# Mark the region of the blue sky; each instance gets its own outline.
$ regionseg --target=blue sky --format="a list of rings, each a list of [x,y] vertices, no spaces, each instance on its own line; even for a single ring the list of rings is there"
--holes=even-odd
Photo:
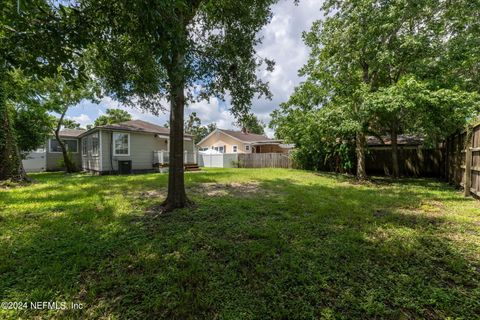
[[[258,55],[274,59],[276,63],[274,72],[259,71],[259,76],[269,82],[273,100],[259,99],[252,101],[252,110],[263,122],[268,123],[270,119],[269,114],[282,102],[286,101],[296,85],[302,80],[298,75],[298,70],[307,60],[309,51],[303,43],[301,36],[302,32],[308,30],[313,22],[321,18],[320,8],[321,0],[302,0],[298,6],[294,5],[293,0],[283,0],[274,6],[273,11],[274,15],[270,24],[264,27],[261,33],[264,42],[257,47]],[[88,101],[84,101],[69,110],[66,117],[76,120],[83,126],[91,123],[108,108],[118,108],[126,110],[131,113],[134,119],[140,119],[162,125],[168,120],[168,114],[160,114],[158,117],[144,112],[137,108],[128,108],[107,97],[98,104],[94,104]],[[229,129],[234,128],[233,123],[234,119],[228,111],[229,101],[223,102],[216,99],[204,101],[186,107],[186,115],[195,111],[204,125],[215,122],[219,128]],[[272,130],[266,130],[269,136],[273,135]]]

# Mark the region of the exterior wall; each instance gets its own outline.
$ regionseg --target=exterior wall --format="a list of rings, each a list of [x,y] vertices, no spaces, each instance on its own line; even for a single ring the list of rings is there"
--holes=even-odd
[[[46,171],[59,171],[65,169],[59,166],[59,161],[63,160],[63,156],[61,152],[50,152],[50,141],[47,141],[46,156]],[[79,141],[78,144],[77,153],[71,153],[73,162],[75,163],[77,167],[81,168],[82,163],[81,156],[81,144]],[[73,139],[78,141],[78,138],[65,137],[65,139]],[[53,137],[49,139],[56,139]]]
[[[200,148],[207,148],[212,149],[212,146],[217,147],[226,146],[225,153],[233,153],[233,146],[236,145],[238,146],[237,153],[251,153],[252,148],[250,145],[250,151],[246,151],[245,148],[246,144],[225,134],[221,131],[217,131],[207,139],[197,146]]]
[[[155,134],[149,133],[125,132],[130,134],[130,154],[127,156],[112,155],[113,146],[112,143],[112,131],[102,131],[101,138],[102,152],[102,172],[117,171],[118,169],[118,160],[128,160],[132,161],[132,171],[140,172],[153,170],[153,151],[168,150],[168,139],[160,137],[156,137]],[[194,152],[193,140],[184,140],[184,149],[189,152]]]
[[[80,139],[82,149],[81,147],[80,151],[82,160],[82,169],[88,171],[94,171],[98,172],[102,170],[101,165],[101,158],[100,145],[99,147],[99,151],[97,155],[93,154],[92,153],[89,146],[86,154],[83,153],[83,148],[84,144],[90,145],[91,141],[90,140],[93,135],[95,135],[100,134],[99,130],[94,132],[85,136]],[[101,146],[101,141],[100,144]]]

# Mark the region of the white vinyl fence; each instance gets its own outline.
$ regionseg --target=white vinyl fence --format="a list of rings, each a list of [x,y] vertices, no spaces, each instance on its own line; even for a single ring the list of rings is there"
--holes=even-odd
[[[26,172],[36,172],[45,171],[46,169],[46,155],[45,151],[35,151],[27,154],[26,158],[23,161],[23,165]]]
[[[224,154],[199,154],[198,158],[199,160],[198,165],[202,167],[227,168],[292,168],[292,160],[288,154],[276,153],[254,153],[248,154],[226,153]]]
[[[238,154],[198,154],[198,165],[201,167],[226,168],[233,168],[238,167]]]

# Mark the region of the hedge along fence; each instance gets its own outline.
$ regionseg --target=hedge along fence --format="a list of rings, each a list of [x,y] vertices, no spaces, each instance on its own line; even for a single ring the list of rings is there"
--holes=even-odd
[[[445,176],[447,180],[458,186],[463,186],[466,197],[467,196],[472,194],[480,198],[480,123],[479,123],[468,129],[468,130],[450,137],[446,142],[446,165]]]

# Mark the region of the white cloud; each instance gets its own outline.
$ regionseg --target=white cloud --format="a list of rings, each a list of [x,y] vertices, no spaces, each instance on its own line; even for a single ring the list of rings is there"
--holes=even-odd
[[[186,112],[187,116],[188,115],[195,111],[197,115],[201,120],[204,125],[211,123],[217,123],[217,127],[227,129],[233,128],[234,117],[226,108],[220,100],[216,98],[211,99],[198,102],[192,104],[187,107]]]
[[[86,114],[83,114],[83,113],[78,116],[66,116],[67,119],[73,120],[79,123],[80,123],[81,126],[84,127],[88,124],[92,123],[92,121],[90,117]]]
[[[304,44],[301,36],[303,31],[308,31],[314,21],[321,18],[320,8],[323,1],[313,0],[304,0],[297,6],[293,5],[293,1],[283,1],[278,3],[273,9],[274,14],[271,23],[264,27],[262,31],[263,39],[263,43],[257,48],[259,55],[263,57],[271,58],[276,61],[275,69],[271,74],[264,70],[259,73],[262,79],[269,82],[269,86],[273,95],[272,100],[262,99],[258,99],[252,103],[252,111],[258,115],[263,121],[270,122],[269,113],[278,107],[280,103],[287,101],[294,88],[302,80],[298,75],[298,70],[306,63],[309,52],[308,48]]]

